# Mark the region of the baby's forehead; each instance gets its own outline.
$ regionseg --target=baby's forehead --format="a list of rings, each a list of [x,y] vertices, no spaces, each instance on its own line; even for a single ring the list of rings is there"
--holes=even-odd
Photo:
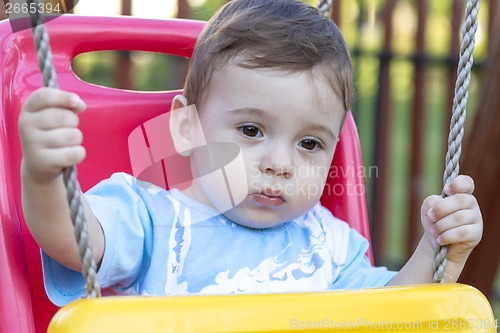
[[[313,87],[311,97],[313,102],[317,103],[319,107],[329,109],[329,105],[333,104],[332,94],[342,99],[338,94],[336,88],[340,83],[340,78],[325,67],[325,64],[317,64],[309,68],[303,69],[298,69],[286,64],[277,64],[271,67],[259,67],[253,66],[247,62],[248,57],[243,54],[239,54],[218,66],[214,71],[213,76],[208,83],[208,91],[213,86],[214,82],[220,81],[237,72],[241,72],[241,68],[247,71],[253,71],[270,77],[281,76],[285,77],[296,78],[303,81],[303,85]],[[247,84],[249,85],[255,82],[248,81]]]
[[[237,115],[242,116],[248,115],[266,122],[281,121],[278,117],[292,118],[309,124],[312,117],[316,121],[332,124],[337,128],[337,124],[342,122],[345,113],[342,100],[335,92],[327,78],[320,72],[315,70],[297,71],[284,70],[280,68],[247,68],[233,62],[228,64],[213,76],[208,95],[204,100],[201,112],[217,112],[221,117]]]

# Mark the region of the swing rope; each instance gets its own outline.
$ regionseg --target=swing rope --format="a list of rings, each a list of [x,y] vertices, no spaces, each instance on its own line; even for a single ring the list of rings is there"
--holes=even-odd
[[[316,7],[324,16],[328,16],[329,12],[333,2],[333,0],[319,0]]]
[[[97,266],[92,251],[90,240],[88,236],[87,225],[83,211],[83,206],[81,203],[81,192],[79,183],[77,179],[77,174],[75,165],[63,169],[63,177],[65,185],[67,189],[67,198],[70,210],[71,219],[74,226],[75,237],[77,242],[80,259],[82,263],[82,272],[86,285],[86,298],[95,298],[101,296],[100,287],[97,276]],[[45,27],[43,16],[36,11],[30,14],[31,24],[39,65],[43,78],[43,86],[58,89],[57,78],[52,59],[52,54],[50,46],[49,36]],[[32,3],[36,4],[35,8],[38,8],[38,0],[28,0],[28,6]]]
[[[479,0],[467,0],[466,15],[459,61],[450,129],[443,180],[444,186],[459,174],[459,160],[461,152],[461,144],[464,133],[464,126],[473,58],[472,54],[475,42],[475,34],[478,24]],[[67,192],[67,198],[70,209],[70,214],[75,230],[75,236],[78,246],[80,258],[82,262],[82,272],[86,286],[86,298],[100,297],[101,293],[97,275],[97,267],[88,235],[87,224],[83,211],[80,186],[77,179],[75,165],[63,169],[63,177]],[[58,88],[56,73],[53,64],[49,38],[42,15],[36,11],[30,14],[32,27],[39,66],[43,76],[43,83],[44,87]],[[447,246],[441,246],[437,251],[433,267],[434,271],[433,282],[445,283],[444,273],[446,265]],[[332,0],[319,0],[317,7],[322,14],[327,15],[332,5]],[[28,4],[33,3],[37,4],[39,0],[27,0]]]
[[[478,25],[478,16],[480,4],[480,0],[468,0],[465,15],[465,22],[462,32],[463,36],[457,73],[457,78],[455,86],[455,94],[453,104],[452,115],[448,140],[448,150],[446,155],[445,168],[443,178],[443,186],[452,181],[459,173],[459,160],[461,153],[461,145],[464,132],[464,126],[466,115],[466,109],[468,98],[468,90],[470,82],[472,65],[473,65],[473,51],[475,43],[475,35]],[[438,248],[433,267],[434,273],[433,278],[433,282],[438,283],[445,283],[445,266],[446,268],[448,246],[443,246]],[[443,191],[442,196],[446,196]]]

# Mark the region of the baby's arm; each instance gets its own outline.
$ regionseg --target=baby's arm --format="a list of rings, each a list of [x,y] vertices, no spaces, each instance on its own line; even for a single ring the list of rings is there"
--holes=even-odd
[[[465,176],[458,176],[443,189],[448,197],[444,198],[436,195],[428,197],[423,203],[421,211],[421,219],[425,232],[416,250],[408,262],[402,269],[387,285],[395,285],[425,283],[432,283],[434,257],[438,246],[449,245],[445,273],[445,282],[456,282],[463,268],[470,253],[479,242],[482,236],[482,229],[483,225],[481,213],[476,199],[472,194],[474,190],[474,183],[471,177]]]
[[[28,226],[36,241],[45,253],[63,265],[75,270],[82,270],[66,197],[66,189],[63,182],[62,169],[69,166],[80,163],[85,157],[85,149],[81,145],[83,137],[81,132],[77,127],[79,123],[78,113],[86,108],[84,103],[76,94],[53,89],[43,88],[36,91],[31,95],[23,106],[19,119],[19,127],[23,156],[21,167],[23,213]],[[82,194],[85,216],[88,223],[89,234],[93,247],[94,253],[98,266],[102,258],[104,247],[104,236],[98,223],[85,199]]]

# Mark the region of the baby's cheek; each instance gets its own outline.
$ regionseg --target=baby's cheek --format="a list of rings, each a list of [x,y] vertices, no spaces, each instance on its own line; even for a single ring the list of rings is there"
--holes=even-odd
[[[309,170],[309,174],[298,174],[297,181],[297,187],[296,189],[297,199],[309,203],[314,203],[319,200],[323,192],[326,180],[326,176],[318,172],[318,170]]]
[[[209,147],[205,147],[205,151],[198,151],[196,157],[196,172],[193,173],[195,180],[211,203],[216,208],[223,213],[233,208],[245,199],[249,193],[246,168],[241,151],[237,146],[233,144],[220,142],[221,143],[211,143]]]

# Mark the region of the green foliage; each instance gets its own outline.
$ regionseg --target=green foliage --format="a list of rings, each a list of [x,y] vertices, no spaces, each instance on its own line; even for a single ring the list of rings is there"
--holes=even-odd
[[[192,13],[192,18],[199,20],[208,20],[217,10],[219,8],[227,2],[227,0],[202,0],[204,1],[196,0],[192,0],[187,2],[191,5]]]

